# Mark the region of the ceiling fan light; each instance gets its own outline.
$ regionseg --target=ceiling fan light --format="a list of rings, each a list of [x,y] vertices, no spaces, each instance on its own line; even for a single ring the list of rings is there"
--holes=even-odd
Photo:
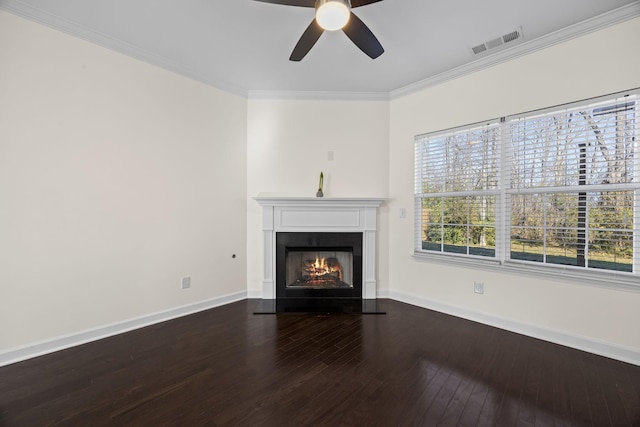
[[[350,14],[350,5],[348,0],[318,0],[316,4],[316,15],[315,17],[317,22],[324,30],[331,31],[339,30],[345,26],[349,20]]]

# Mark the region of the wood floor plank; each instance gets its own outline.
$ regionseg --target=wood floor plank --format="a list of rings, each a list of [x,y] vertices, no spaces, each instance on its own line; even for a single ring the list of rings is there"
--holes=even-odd
[[[0,368],[0,426],[18,427],[47,426],[281,426],[551,426],[640,426],[640,367],[631,365],[390,300],[377,302],[388,314],[376,316],[335,314],[252,315],[256,300],[246,300]]]
[[[567,378],[567,372],[570,366],[574,363],[567,349],[559,346],[555,348],[555,359],[550,363],[547,377],[551,374],[553,383],[553,388],[552,392],[554,421],[558,425],[563,427],[572,425],[571,404],[571,392]]]
[[[469,400],[475,384],[475,381],[469,377],[461,377],[459,386],[458,387],[453,395],[451,400],[443,412],[437,424],[444,425],[458,425],[463,412],[466,405]]]
[[[528,361],[523,380],[524,382],[521,392],[516,424],[523,427],[534,427],[536,423],[538,403],[538,398],[541,372],[540,361],[540,355],[533,346],[528,346]]]
[[[602,359],[598,358],[588,354],[583,354],[584,363],[581,364],[582,372],[585,381],[586,391],[589,400],[589,404],[592,422],[596,426],[629,426],[628,421],[621,401],[616,391],[610,393],[606,386],[601,387],[600,376],[600,371],[607,368],[607,363],[599,363]],[[608,406],[617,406],[613,409],[620,415],[613,419],[610,418]],[[605,391],[609,392],[610,396],[605,396]]]
[[[591,409],[582,367],[582,355],[570,350],[569,353],[575,357],[574,363],[566,368],[567,370],[566,374],[570,391],[569,398],[570,396],[571,411],[573,422],[578,425],[586,425],[593,426]]]
[[[601,386],[608,389],[608,394],[611,395],[617,393],[624,407],[629,424],[633,426],[640,425],[640,373],[633,369],[629,369],[629,365],[623,362],[606,359],[607,366],[601,379]]]
[[[408,413],[404,420],[402,421],[401,425],[420,425],[423,418],[434,403],[438,395],[451,375],[451,371],[445,367],[441,367],[436,373],[429,383],[425,387],[423,392],[418,399],[414,403],[412,411]]]
[[[475,380],[473,384],[473,389],[460,415],[457,425],[464,427],[470,427],[478,425],[478,421],[489,392],[489,388],[485,385]]]

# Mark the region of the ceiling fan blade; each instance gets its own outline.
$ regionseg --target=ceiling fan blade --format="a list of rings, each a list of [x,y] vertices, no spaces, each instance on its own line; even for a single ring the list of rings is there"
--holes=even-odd
[[[351,39],[354,44],[366,54],[373,59],[379,57],[384,51],[383,47],[368,27],[352,12],[350,18],[346,26],[341,30]]]
[[[377,2],[381,1],[383,0],[351,0],[351,7],[354,8],[358,7],[363,6]],[[262,0],[257,0],[260,1]]]
[[[294,48],[289,59],[292,61],[298,61],[302,60],[315,44],[324,31],[317,23],[314,18],[311,23],[304,32],[300,38],[298,42]]]
[[[260,2],[276,4],[292,6],[307,7],[315,7],[315,0],[254,0]],[[373,0],[378,1],[380,0]]]

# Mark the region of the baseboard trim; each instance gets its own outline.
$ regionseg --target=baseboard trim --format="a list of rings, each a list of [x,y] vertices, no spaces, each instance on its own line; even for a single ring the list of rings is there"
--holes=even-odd
[[[484,324],[520,334],[543,340],[595,354],[640,366],[640,352],[632,348],[620,346],[586,337],[541,327],[495,316],[484,313],[445,304],[402,292],[390,291],[388,298],[401,302],[432,310]]]
[[[0,352],[0,367],[87,343],[148,326],[224,305],[246,299],[247,295],[246,290],[206,300],[135,318],[82,331],[72,334],[58,337],[48,340],[10,349]]]
[[[377,298],[387,298],[495,327],[524,335],[592,353],[640,366],[640,352],[634,349],[564,332],[515,321],[434,301],[413,295],[394,291],[380,291]],[[28,345],[0,352],[0,367],[87,343],[148,326],[253,297],[244,291],[218,297],[131,319]]]

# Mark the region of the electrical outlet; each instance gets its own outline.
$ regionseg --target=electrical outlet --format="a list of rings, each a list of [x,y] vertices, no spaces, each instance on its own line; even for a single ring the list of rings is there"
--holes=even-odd
[[[484,282],[474,281],[474,293],[479,294],[484,294]]]
[[[181,288],[184,289],[190,288],[191,284],[190,281],[190,277],[182,277],[181,280]]]

